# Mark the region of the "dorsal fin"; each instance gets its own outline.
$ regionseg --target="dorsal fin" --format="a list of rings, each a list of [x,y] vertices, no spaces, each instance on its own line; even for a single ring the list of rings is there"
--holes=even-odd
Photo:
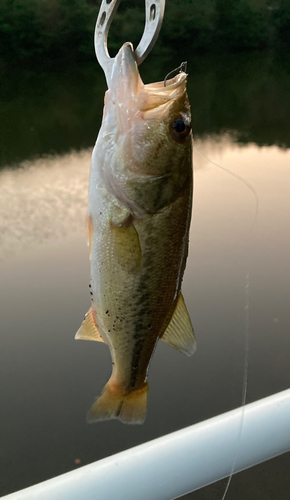
[[[90,340],[98,341],[100,342],[104,342],[104,341],[98,330],[94,317],[94,312],[92,308],[93,307],[91,307],[86,314],[84,319],[80,327],[75,336],[75,339]]]
[[[185,304],[184,299],[182,294],[180,294],[173,314],[170,322],[161,339],[169,345],[187,355],[187,356],[191,356],[195,352],[196,348],[196,342],[194,332],[188,312]]]

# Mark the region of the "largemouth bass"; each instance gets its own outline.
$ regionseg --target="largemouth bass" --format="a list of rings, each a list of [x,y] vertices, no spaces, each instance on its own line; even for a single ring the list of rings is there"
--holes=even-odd
[[[91,257],[91,281],[90,286],[92,305],[76,335],[77,339],[104,341],[109,346],[113,365],[111,377],[91,409],[88,418],[93,421],[117,418],[126,423],[143,423],[146,413],[148,385],[147,378],[149,364],[157,342],[160,338],[189,356],[195,351],[195,340],[192,325],[181,292],[181,284],[186,262],[192,203],[192,140],[190,107],[186,90],[187,75],[183,71],[167,82],[165,87],[163,82],[143,85],[130,43],[125,43],[115,58],[110,86],[106,93],[102,125],[93,151],[90,176],[87,228]]]

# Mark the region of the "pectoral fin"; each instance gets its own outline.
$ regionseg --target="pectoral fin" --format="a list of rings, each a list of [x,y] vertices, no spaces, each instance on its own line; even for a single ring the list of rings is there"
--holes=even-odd
[[[196,348],[196,342],[192,325],[182,294],[181,293],[178,299],[177,304],[170,322],[161,339],[169,345],[174,348],[180,351],[188,356],[190,356],[195,352]]]
[[[87,244],[89,247],[89,254],[91,260],[92,249],[93,239],[94,226],[93,228],[93,221],[92,216],[88,215],[87,214],[86,221],[86,230]]]
[[[77,332],[74,339],[91,340],[103,342],[105,342],[104,341],[99,332],[94,318],[94,312],[92,308],[90,308],[88,312],[86,314],[81,326]]]
[[[131,215],[118,226],[111,222],[112,240],[114,247],[114,253],[116,260],[125,271],[129,272],[136,272],[140,269],[142,256],[139,238],[136,228],[134,226]]]

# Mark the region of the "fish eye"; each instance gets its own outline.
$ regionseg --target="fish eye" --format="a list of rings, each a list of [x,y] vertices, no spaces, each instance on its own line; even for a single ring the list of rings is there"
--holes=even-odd
[[[183,120],[181,119],[175,119],[172,124],[173,129],[178,133],[180,133],[184,132],[185,128],[185,124]]]
[[[174,118],[173,119],[170,124],[170,132],[173,139],[178,142],[183,142],[190,132],[191,129],[190,126],[185,123],[184,120],[181,115],[179,115]]]

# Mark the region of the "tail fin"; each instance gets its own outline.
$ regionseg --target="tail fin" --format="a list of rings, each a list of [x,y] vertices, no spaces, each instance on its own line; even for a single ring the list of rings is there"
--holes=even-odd
[[[118,419],[127,424],[141,424],[144,422],[146,415],[147,405],[148,383],[141,389],[133,391],[128,394],[123,395],[120,391],[114,390],[113,391],[109,381],[105,386],[100,396],[91,407],[87,419],[89,423],[105,420],[114,419]]]

